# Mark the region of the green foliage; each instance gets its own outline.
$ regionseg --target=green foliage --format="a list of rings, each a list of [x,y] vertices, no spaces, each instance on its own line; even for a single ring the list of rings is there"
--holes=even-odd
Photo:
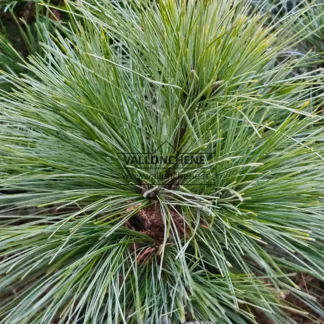
[[[47,6],[50,1],[41,2],[38,0],[33,1],[0,1],[0,18],[2,17],[0,25],[0,70],[9,71],[16,74],[26,72],[26,70],[24,66],[29,55],[38,54],[44,57],[45,55],[43,45],[48,43],[49,39],[49,34],[53,29],[57,23],[57,19],[53,14],[51,9]],[[3,78],[0,73],[0,89],[10,89],[8,83],[4,83]]]
[[[305,46],[306,50],[312,50],[318,53],[321,53],[323,60],[324,50],[324,3],[321,1],[314,1],[313,3],[308,5],[305,12],[302,16],[298,21],[295,27],[295,32],[300,34]]]
[[[287,35],[302,13],[287,16],[275,26],[264,27],[268,16],[251,12],[251,1],[139,1],[94,1],[67,2],[66,10],[71,17],[70,34],[62,27],[48,39],[46,57],[32,56],[26,66],[29,73],[22,75],[4,74],[16,91],[4,94],[0,104],[0,185],[2,189],[0,219],[0,315],[4,324],[27,323],[159,323],[169,318],[173,324],[191,319],[216,323],[242,323],[257,322],[253,315],[257,308],[275,323],[294,323],[287,312],[295,308],[282,298],[288,292],[305,301],[321,315],[323,310],[312,297],[299,290],[290,278],[295,271],[302,271],[322,279],[324,266],[323,253],[323,136],[322,117],[306,111],[306,106],[316,110],[322,98],[323,73],[311,72],[293,76],[292,71],[304,63],[304,58],[287,60],[277,65],[278,59],[298,39]],[[202,166],[192,167],[184,162],[153,164],[149,169],[138,162],[125,162],[125,155],[141,155],[155,151],[167,157],[183,155],[204,156],[206,160]],[[308,92],[311,86],[316,97]]]

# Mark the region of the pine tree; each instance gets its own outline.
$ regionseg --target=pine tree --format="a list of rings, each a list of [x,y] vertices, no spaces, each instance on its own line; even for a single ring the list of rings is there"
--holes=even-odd
[[[52,323],[176,323],[193,320],[217,323],[242,323],[259,322],[255,315],[261,313],[275,323],[293,323],[290,312],[302,312],[284,300],[289,293],[305,301],[319,313],[324,312],[313,298],[300,290],[291,279],[294,272],[304,272],[322,280],[324,267],[323,252],[323,117],[315,112],[323,97],[322,87],[324,76],[321,69],[296,75],[293,70],[304,62],[302,57],[277,61],[284,52],[298,41],[298,36],[288,37],[291,26],[304,14],[302,10],[290,13],[274,25],[267,25],[268,16],[252,6],[250,0],[187,0],[67,1],[65,9],[71,21],[56,30],[45,46],[46,56],[34,55],[25,63],[29,73],[19,75],[5,74],[15,91],[3,94],[0,103],[0,315],[4,324]],[[316,96],[309,94],[311,86]]]

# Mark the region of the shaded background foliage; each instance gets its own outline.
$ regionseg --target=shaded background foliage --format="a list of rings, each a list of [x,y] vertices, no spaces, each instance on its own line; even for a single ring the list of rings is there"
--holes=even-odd
[[[29,55],[38,54],[44,56],[44,50],[42,46],[48,42],[49,33],[55,28],[55,24],[59,23],[62,18],[59,8],[63,5],[63,1],[48,0],[44,2],[37,1],[14,1],[0,0],[0,69],[16,73],[21,73],[25,71],[24,65]],[[1,82],[1,75],[0,78],[1,88],[9,90],[9,85]],[[50,9],[44,5],[52,5],[56,7]]]

